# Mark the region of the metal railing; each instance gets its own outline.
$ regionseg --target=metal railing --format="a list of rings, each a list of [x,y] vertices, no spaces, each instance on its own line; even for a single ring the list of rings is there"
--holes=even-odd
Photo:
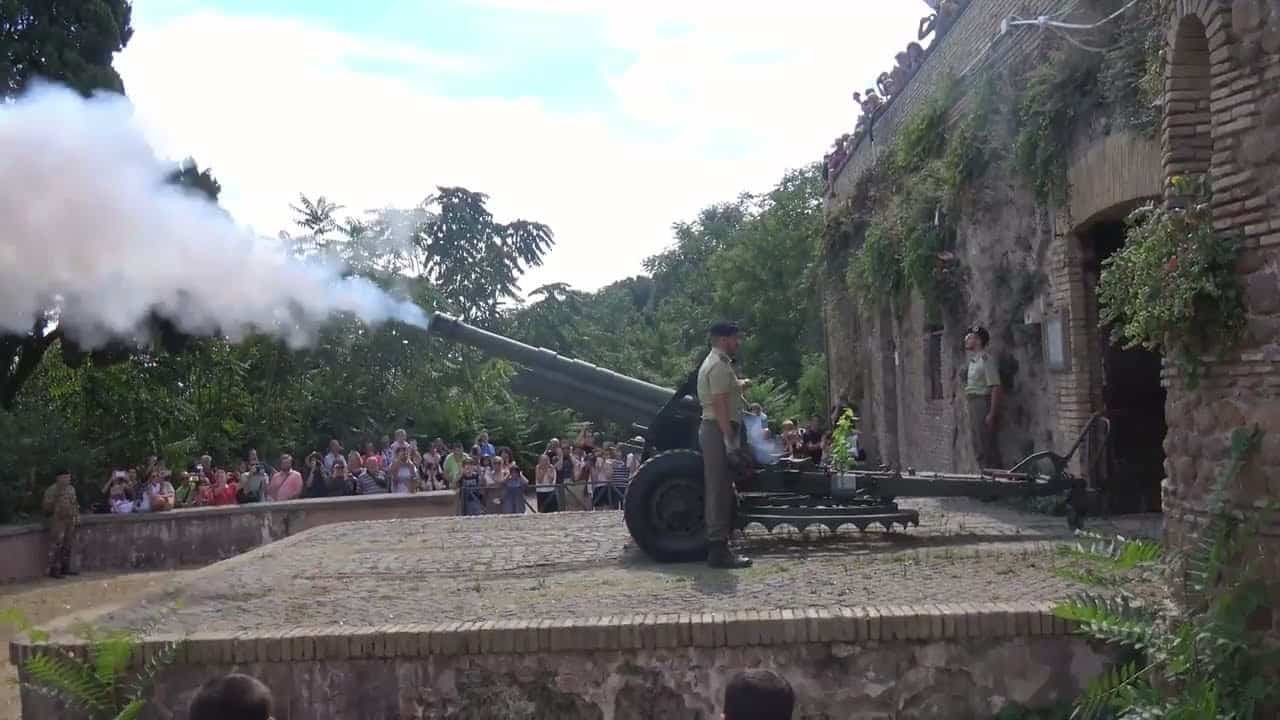
[[[566,511],[621,510],[629,481],[617,482],[610,481],[603,483],[589,483],[581,482],[557,483],[549,493],[546,486],[527,485],[520,488],[518,496],[514,491],[499,485],[456,489],[458,515],[512,514],[539,513]]]

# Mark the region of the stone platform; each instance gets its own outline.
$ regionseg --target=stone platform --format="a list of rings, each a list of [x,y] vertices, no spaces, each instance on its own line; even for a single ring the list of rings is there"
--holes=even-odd
[[[753,665],[772,666],[792,679],[809,714],[818,717],[989,717],[1009,699],[1037,706],[1069,698],[1102,664],[1102,657],[1051,615],[1052,605],[1075,588],[1055,572],[1054,544],[1070,536],[1063,520],[967,500],[939,499],[911,503],[921,511],[922,527],[903,533],[748,534],[745,549],[757,559],[753,569],[731,572],[653,563],[633,546],[618,512],[379,521],[325,525],[204,569],[143,603],[110,610],[93,623],[142,631],[158,643],[182,638],[178,661],[163,673],[156,697],[157,717],[184,717],[182,706],[203,677],[233,668],[254,672],[272,684],[282,705],[278,718],[425,718],[429,717],[712,718],[731,671]],[[1155,534],[1159,517],[1117,520],[1095,530]],[[29,717],[39,718],[41,700],[32,696]],[[865,707],[863,716],[836,710],[848,706]],[[30,654],[32,647],[15,643],[12,654]]]

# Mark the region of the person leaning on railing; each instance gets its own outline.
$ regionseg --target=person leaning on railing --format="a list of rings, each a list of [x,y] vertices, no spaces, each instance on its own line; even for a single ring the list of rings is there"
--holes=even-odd
[[[620,457],[615,445],[607,450],[607,459],[610,469],[608,506],[614,509],[621,509],[622,501],[630,476],[627,461]]]
[[[535,482],[538,513],[555,512],[558,508],[557,485],[557,471],[547,452],[539,455],[535,472]]]
[[[474,458],[466,457],[462,463],[462,469],[459,481],[459,492],[462,515],[480,515],[485,513],[482,483],[479,466]]]
[[[523,514],[525,510],[524,492],[529,482],[516,462],[507,462],[504,458],[501,462],[503,495],[502,496],[502,513],[507,514]]]

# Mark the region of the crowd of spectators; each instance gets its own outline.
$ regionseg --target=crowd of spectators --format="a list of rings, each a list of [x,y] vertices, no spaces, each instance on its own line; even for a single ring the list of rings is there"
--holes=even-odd
[[[312,451],[299,464],[291,454],[281,454],[274,466],[260,459],[256,450],[249,450],[244,459],[228,459],[220,463],[206,453],[184,469],[172,469],[153,456],[141,465],[115,469],[103,485],[104,500],[97,510],[112,513],[158,512],[181,508],[284,501],[302,498],[457,490],[462,514],[497,512],[519,514],[526,512],[526,491],[533,486],[536,512],[552,512],[563,509],[620,508],[627,483],[639,468],[639,449],[605,442],[587,427],[572,441],[553,438],[535,458],[521,461],[511,448],[495,446],[487,432],[481,431],[469,448],[437,438],[422,446],[402,429],[378,442],[369,439],[349,451],[335,437],[323,451]],[[785,456],[830,463],[835,422],[851,406],[842,403],[835,408],[826,426],[816,414],[803,426],[791,419],[781,423],[779,432],[770,432],[768,416],[758,403],[751,405],[746,419],[749,433],[766,439]],[[635,446],[643,446],[643,439],[635,438]],[[855,444],[854,457],[861,456]]]
[[[534,486],[537,512],[552,512],[560,509],[619,508],[626,484],[639,464],[637,451],[625,452],[611,443],[601,443],[597,435],[585,428],[573,443],[552,438],[542,452],[523,466],[511,448],[495,446],[487,432],[480,432],[468,450],[459,441],[449,445],[440,437],[422,446],[402,429],[376,443],[371,439],[348,451],[335,437],[324,452],[311,451],[299,465],[292,454],[281,455],[274,466],[260,459],[256,450],[250,449],[245,458],[218,462],[205,454],[184,469],[171,469],[154,456],[141,465],[114,469],[103,486],[104,501],[96,510],[109,513],[158,512],[181,508],[284,501],[305,498],[458,490],[463,514],[494,512],[517,514],[526,512],[525,491]]]
[[[784,420],[780,425],[780,430],[776,433],[770,430],[767,415],[757,402],[749,406],[746,418],[748,437],[758,436],[767,440],[771,450],[775,447],[785,458],[808,459],[819,465],[828,465],[832,462],[836,428],[842,415],[849,415],[853,424],[852,431],[846,441],[852,459],[865,460],[866,454],[860,446],[860,436],[857,426],[857,408],[850,403],[843,401],[832,408],[829,420],[825,425],[820,415],[813,415],[803,426],[794,419]]]

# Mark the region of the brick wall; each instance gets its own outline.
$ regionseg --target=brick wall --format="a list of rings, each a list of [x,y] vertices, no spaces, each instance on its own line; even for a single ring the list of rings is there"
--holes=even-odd
[[[984,181],[988,190],[959,228],[959,251],[979,282],[968,307],[951,309],[943,321],[943,400],[930,399],[924,355],[926,332],[922,309],[915,304],[899,313],[885,312],[861,319],[862,343],[842,342],[828,348],[834,385],[849,382],[839,373],[855,365],[864,368],[865,425],[874,458],[887,463],[941,470],[967,470],[973,461],[964,428],[963,398],[957,396],[964,328],[976,321],[990,326],[998,313],[1000,289],[991,287],[993,277],[1000,273],[1034,274],[1042,269],[1033,249],[1047,246],[1048,227],[1038,219],[1033,200],[1014,178],[1001,174]],[[1015,63],[1036,46],[1037,30],[1016,30],[999,38],[1001,22],[1010,15],[1033,16],[1054,5],[1050,0],[973,0],[945,37],[934,44],[921,68],[875,122],[874,141],[865,136],[841,172],[832,180],[833,206],[851,194],[858,178],[872,166],[913,111],[930,98],[948,76],[973,68],[967,79]],[[1011,395],[1011,431],[1003,436],[1005,456],[1021,456],[1030,446],[1042,447],[1054,437],[1037,418],[1054,410],[1030,394]],[[1027,350],[1007,339],[1003,348],[1025,370],[1019,382],[1035,371]],[[862,363],[842,356],[860,347],[868,355]],[[955,111],[965,113],[967,99],[962,97]]]
[[[970,275],[966,307],[949,308],[943,317],[945,402],[929,400],[923,355],[925,329],[920,310],[913,305],[893,317],[866,322],[867,388],[876,417],[885,462],[940,469],[969,470],[975,467],[966,429],[970,420],[957,388],[963,361],[962,330],[974,323],[986,325],[993,335],[992,349],[1006,370],[1006,400],[1001,429],[1001,458],[1006,466],[1036,449],[1067,450],[1093,413],[1101,409],[1102,372],[1096,303],[1083,272],[1084,254],[1079,234],[1095,217],[1120,217],[1140,201],[1160,197],[1163,179],[1160,143],[1133,134],[1109,134],[1103,122],[1082,121],[1069,163],[1070,203],[1064,208],[1041,208],[1006,159],[1013,140],[1011,119],[1005,116],[993,123],[991,145],[1005,156],[980,181],[976,196],[963,208],[958,224],[957,252]],[[978,57],[985,67],[969,77],[1032,60],[1043,32],[1024,26],[998,38],[1001,21],[1013,13],[1025,18],[1059,6],[1055,3],[974,0],[954,27],[930,53],[923,67],[877,122],[874,145],[865,137],[833,184],[833,206],[848,198],[859,178],[891,143],[894,134],[948,74],[968,69]],[[1042,328],[1045,319],[1063,319],[1066,331],[1067,369],[1049,371],[1044,365]],[[1093,450],[1087,443],[1075,459],[1073,469],[1080,473]],[[962,96],[955,113],[966,112],[970,97]],[[1006,95],[1017,91],[1013,86],[999,88]],[[850,364],[836,359],[833,369]]]
[[[159,636],[147,639],[137,660],[155,657],[177,643],[173,662],[160,670],[148,712],[182,720],[194,690],[207,679],[232,670],[261,678],[273,691],[279,720],[318,720],[367,717],[449,717],[483,706],[491,717],[554,717],[566,720],[719,717],[725,685],[737,670],[752,667],[769,668],[789,679],[797,694],[797,717],[847,717],[855,706],[864,717],[893,717],[908,720],[942,717],[991,717],[1010,701],[1036,708],[1071,700],[1109,659],[1044,604],[946,605],[881,607],[820,607],[717,613],[586,617],[572,620],[499,621],[371,627],[290,627],[274,633],[199,633],[187,638]],[[23,684],[23,717],[33,720],[76,717]],[[50,647],[20,638],[9,644],[15,666]],[[82,644],[64,640],[60,647],[81,652]]]
[[[1177,547],[1193,542],[1204,526],[1206,494],[1227,457],[1232,429],[1255,424],[1265,432],[1260,454],[1244,471],[1231,493],[1232,504],[1246,516],[1280,495],[1280,336],[1280,140],[1275,129],[1280,122],[1280,6],[1265,0],[1176,0],[1168,22],[1169,63],[1166,84],[1166,110],[1162,135],[1166,176],[1208,172],[1214,193],[1214,228],[1237,235],[1243,252],[1237,267],[1245,292],[1248,326],[1242,345],[1211,365],[1197,387],[1191,388],[1173,367],[1165,367],[1165,381],[1168,388],[1165,486],[1166,541]],[[1267,576],[1280,589],[1280,523],[1264,522],[1256,548]],[[1280,614],[1271,613],[1272,631],[1280,637]]]

